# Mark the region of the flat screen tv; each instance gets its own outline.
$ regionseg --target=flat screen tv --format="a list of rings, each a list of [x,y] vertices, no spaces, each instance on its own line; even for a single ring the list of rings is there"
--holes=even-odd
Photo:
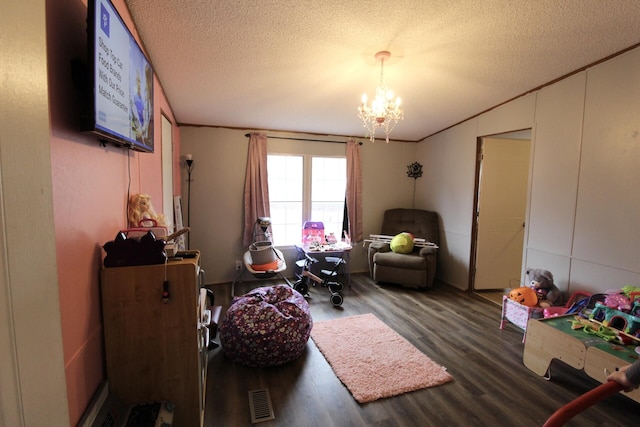
[[[154,72],[148,60],[112,3],[108,0],[88,0],[88,41],[90,80],[92,94],[91,99],[91,113],[85,130],[97,135],[100,140],[109,142],[143,152],[154,152]]]

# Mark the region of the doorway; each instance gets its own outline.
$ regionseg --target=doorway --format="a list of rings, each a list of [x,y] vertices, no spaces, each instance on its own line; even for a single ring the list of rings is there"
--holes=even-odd
[[[531,151],[531,130],[521,131],[483,137],[478,139],[478,160],[476,174],[475,220],[473,226],[473,231],[470,288],[480,295],[500,304],[505,292],[520,286],[524,245],[526,211]]]

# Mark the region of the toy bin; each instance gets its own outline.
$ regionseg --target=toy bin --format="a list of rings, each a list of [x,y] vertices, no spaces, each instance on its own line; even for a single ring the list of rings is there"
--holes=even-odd
[[[524,343],[526,339],[526,333],[528,321],[533,318],[534,319],[543,318],[543,308],[539,307],[529,307],[519,303],[511,299],[506,295],[503,295],[502,314],[501,316],[500,329],[504,329],[505,320],[507,320],[524,331],[522,342]]]
[[[302,242],[303,246],[307,247],[311,246],[322,245],[325,243],[324,228],[323,222],[308,221],[304,223],[302,233]]]

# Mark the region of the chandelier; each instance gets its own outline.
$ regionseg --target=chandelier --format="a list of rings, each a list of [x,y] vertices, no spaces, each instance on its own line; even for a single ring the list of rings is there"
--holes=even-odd
[[[389,143],[389,135],[398,122],[403,119],[403,111],[400,107],[401,101],[399,97],[393,99],[393,92],[383,85],[383,77],[384,61],[389,59],[391,55],[389,51],[381,51],[375,54],[375,59],[381,62],[380,83],[376,89],[375,96],[370,105],[367,104],[367,95],[363,93],[361,105],[358,108],[358,117],[363,120],[363,125],[368,131],[371,142],[375,142],[375,132],[377,128],[382,128],[385,134],[386,142]]]

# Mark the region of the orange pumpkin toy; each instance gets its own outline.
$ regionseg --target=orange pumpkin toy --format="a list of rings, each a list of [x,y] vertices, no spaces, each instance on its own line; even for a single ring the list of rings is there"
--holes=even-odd
[[[516,288],[510,291],[509,296],[510,299],[523,305],[530,307],[536,307],[538,303],[538,298],[536,292],[532,288],[526,287],[519,287],[521,288]]]

